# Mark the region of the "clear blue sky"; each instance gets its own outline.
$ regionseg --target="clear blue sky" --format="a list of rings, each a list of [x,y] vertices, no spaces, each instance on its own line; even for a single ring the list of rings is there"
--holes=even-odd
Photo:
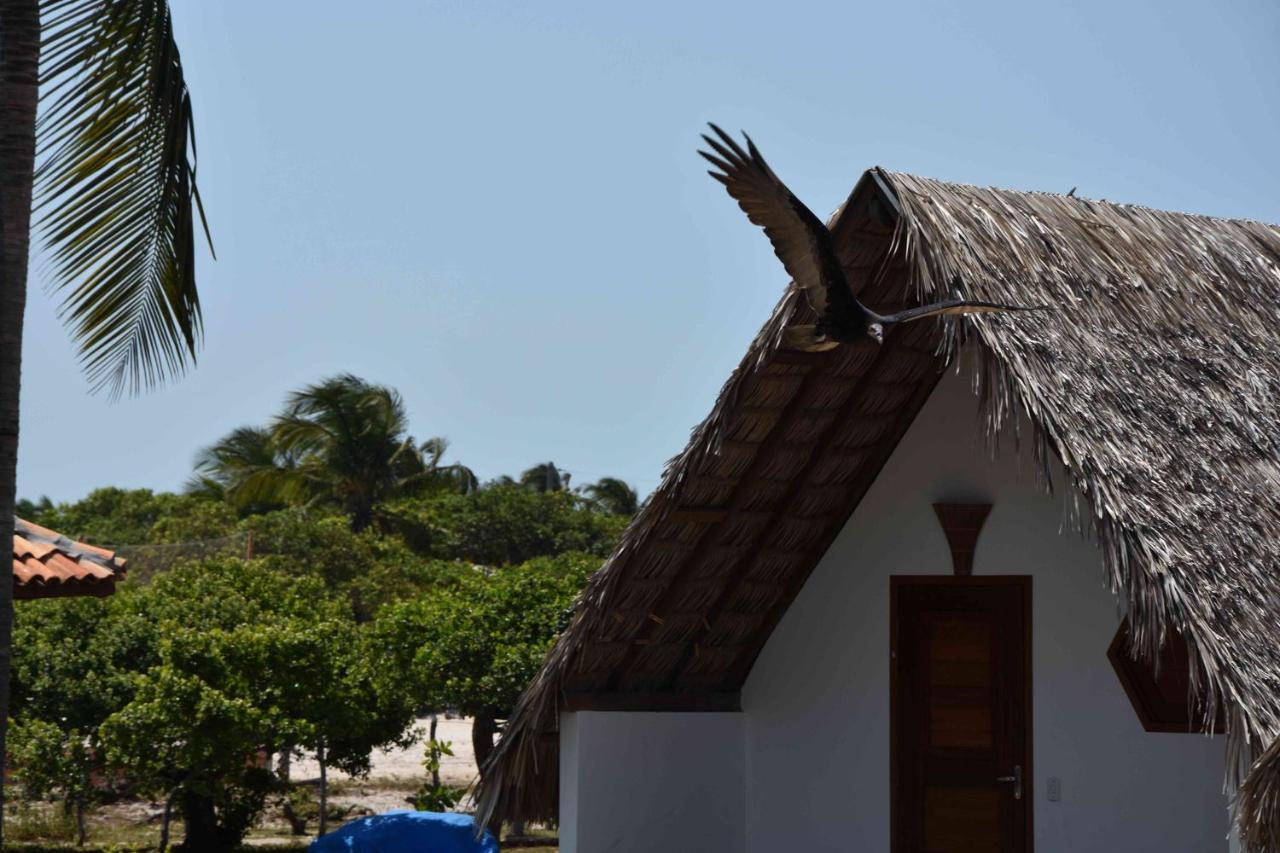
[[[115,404],[89,396],[51,298],[33,287],[27,318],[19,495],[73,499],[102,484],[179,488],[197,449],[239,425],[266,421],[290,389],[347,370],[403,392],[417,436],[448,436],[456,456],[488,477],[550,459],[573,472],[577,481],[618,474],[648,492],[701,417],[787,283],[762,234],[752,228],[693,153],[704,121],[748,130],[793,190],[824,218],[842,201],[864,168],[875,165],[967,182],[1060,192],[1280,223],[1280,5],[1273,0],[1033,3],[455,2],[387,0],[356,6],[297,0],[174,0],[177,29],[197,113],[201,182],[220,258],[199,268],[208,340],[195,373],[159,391]]]

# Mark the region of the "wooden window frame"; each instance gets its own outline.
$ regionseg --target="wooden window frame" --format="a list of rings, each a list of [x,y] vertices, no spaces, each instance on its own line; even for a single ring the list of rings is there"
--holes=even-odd
[[[1210,730],[1204,725],[1202,709],[1191,706],[1189,694],[1187,705],[1182,705],[1169,701],[1155,684],[1153,662],[1133,657],[1130,653],[1128,635],[1128,619],[1119,625],[1107,651],[1107,657],[1138,720],[1146,732],[1176,734],[1206,734]],[[1186,669],[1189,665],[1188,653],[1182,636],[1172,633],[1167,638],[1165,651],[1162,655],[1161,668],[1166,671],[1171,667]],[[1224,733],[1226,724],[1224,710],[1220,706],[1213,730],[1215,734]]]

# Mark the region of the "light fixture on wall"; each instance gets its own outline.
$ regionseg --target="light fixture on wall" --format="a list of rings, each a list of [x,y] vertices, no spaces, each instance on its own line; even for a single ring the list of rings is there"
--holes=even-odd
[[[991,509],[991,504],[969,504],[935,503],[933,507],[950,547],[952,559],[954,576],[968,576],[972,574],[976,544],[985,521]]]

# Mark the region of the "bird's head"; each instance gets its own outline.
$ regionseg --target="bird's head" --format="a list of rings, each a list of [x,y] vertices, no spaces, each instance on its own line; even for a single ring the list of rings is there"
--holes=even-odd
[[[878,322],[873,322],[867,325],[866,334],[878,344],[883,344],[884,329],[882,324]]]

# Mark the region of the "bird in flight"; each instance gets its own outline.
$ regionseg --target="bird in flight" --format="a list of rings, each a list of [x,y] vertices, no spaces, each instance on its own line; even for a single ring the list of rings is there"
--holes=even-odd
[[[854,295],[833,248],[831,236],[824,224],[791,192],[766,163],[749,137],[743,132],[746,150],[715,124],[709,124],[719,140],[703,133],[702,137],[714,152],[697,152],[719,170],[707,172],[724,186],[753,223],[763,228],[784,268],[804,293],[819,320],[813,325],[791,325],[784,332],[785,346],[808,351],[822,351],[869,337],[878,344],[883,343],[885,330],[892,325],[942,315],[1038,310],[1032,307],[969,300],[952,299],[882,315],[864,306]]]

